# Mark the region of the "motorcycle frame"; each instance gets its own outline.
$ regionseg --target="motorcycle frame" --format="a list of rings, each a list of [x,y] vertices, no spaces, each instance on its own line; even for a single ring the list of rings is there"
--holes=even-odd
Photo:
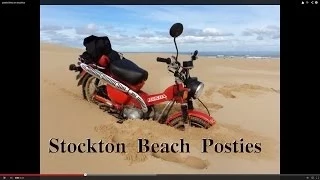
[[[86,76],[91,75],[99,79],[105,81],[109,85],[131,96],[140,105],[141,109],[144,113],[148,112],[150,106],[151,106],[165,102],[168,102],[166,106],[162,110],[161,115],[156,119],[161,123],[170,124],[171,121],[183,115],[182,111],[173,114],[169,117],[166,116],[170,113],[172,107],[173,107],[174,103],[178,103],[182,105],[186,105],[188,101],[192,101],[186,97],[185,94],[188,94],[188,89],[184,87],[183,83],[177,83],[166,88],[164,92],[150,95],[142,91],[138,94],[130,88],[122,83],[123,82],[118,81],[97,69],[94,68],[90,65],[83,63],[79,63],[82,70],[76,78],[79,79],[78,86],[82,84]],[[187,110],[187,115],[190,116],[197,117],[205,121],[211,125],[214,125],[216,121],[208,114],[195,110],[192,108]]]

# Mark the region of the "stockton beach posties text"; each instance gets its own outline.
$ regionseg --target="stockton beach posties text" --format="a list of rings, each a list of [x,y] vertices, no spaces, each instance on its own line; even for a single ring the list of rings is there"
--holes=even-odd
[[[126,143],[103,142],[102,140],[95,142],[88,138],[84,141],[79,143],[66,142],[65,140],[56,138],[51,138],[49,141],[49,153],[106,153],[126,153]],[[201,153],[207,153],[211,149],[218,153],[259,153],[262,151],[262,147],[261,143],[252,143],[244,142],[243,138],[234,141],[229,143],[220,143],[216,142],[212,139],[208,138],[204,138],[200,140],[201,142]],[[137,141],[137,153],[145,153],[149,152],[158,153],[170,153],[168,152],[177,153],[190,153],[190,144],[183,139],[173,143],[161,142],[155,142],[151,143],[148,139],[143,138],[139,138]]]

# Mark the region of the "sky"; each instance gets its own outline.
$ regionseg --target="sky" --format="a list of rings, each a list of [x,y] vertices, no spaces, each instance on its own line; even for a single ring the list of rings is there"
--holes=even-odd
[[[122,52],[174,52],[175,48],[173,43],[173,39],[169,34],[169,30],[172,24],[179,22],[183,24],[184,28],[183,34],[176,39],[180,51],[191,52],[196,49],[200,51],[210,52],[219,51],[280,51],[280,5],[254,5],[250,6],[244,5],[188,5],[183,6],[167,5],[107,5],[91,6],[78,5],[80,6],[70,5],[64,6],[42,5],[40,8],[40,37],[42,41],[61,44],[76,47],[83,47],[82,43],[84,38],[90,35],[104,36],[108,36],[112,44],[113,49]]]

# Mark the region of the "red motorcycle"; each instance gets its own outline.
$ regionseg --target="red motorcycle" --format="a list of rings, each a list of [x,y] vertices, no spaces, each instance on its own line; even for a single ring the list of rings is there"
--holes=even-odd
[[[185,61],[181,64],[178,60],[178,50],[176,42],[176,38],[182,34],[184,26],[180,23],[176,23],[170,29],[170,35],[174,38],[174,42],[177,53],[175,57],[167,58],[158,57],[157,61],[167,64],[168,71],[174,75],[175,79],[175,84],[167,88],[162,93],[154,94],[149,94],[141,90],[148,76],[148,72],[139,67],[131,61],[124,58],[114,63],[110,63],[108,72],[106,73],[103,68],[95,64],[86,64],[79,58],[78,66],[72,63],[68,69],[79,73],[76,79],[79,80],[78,86],[82,85],[82,89],[83,97],[90,102],[98,104],[100,108],[119,119],[117,123],[121,123],[127,119],[152,119],[161,123],[183,130],[188,123],[191,127],[208,128],[215,124],[215,120],[210,115],[209,111],[205,105],[199,98],[204,88],[204,84],[195,77],[190,77],[190,71],[193,67],[193,63],[197,58],[198,51],[194,52],[189,61]],[[197,100],[207,109],[207,114],[194,109],[193,104],[193,100]],[[181,111],[169,115],[175,103],[181,104]],[[167,102],[166,106],[160,111],[156,111],[155,105]],[[90,86],[94,87],[93,92],[90,92]],[[102,86],[101,82],[106,82]]]

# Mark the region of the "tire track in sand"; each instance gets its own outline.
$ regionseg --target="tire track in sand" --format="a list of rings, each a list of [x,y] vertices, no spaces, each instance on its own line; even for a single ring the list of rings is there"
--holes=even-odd
[[[249,84],[229,84],[231,85],[226,85],[218,89],[217,92],[222,95],[226,98],[236,98],[236,94],[235,96],[234,93],[241,93],[246,94],[250,96],[255,96],[264,93],[271,92],[276,93],[280,93],[280,90],[277,90],[273,88],[270,88],[257,85]]]
[[[70,96],[76,99],[82,99],[84,98],[80,95],[72,91],[62,87],[58,86],[55,82],[45,79],[44,78],[43,83],[48,85],[54,87],[65,94]]]

